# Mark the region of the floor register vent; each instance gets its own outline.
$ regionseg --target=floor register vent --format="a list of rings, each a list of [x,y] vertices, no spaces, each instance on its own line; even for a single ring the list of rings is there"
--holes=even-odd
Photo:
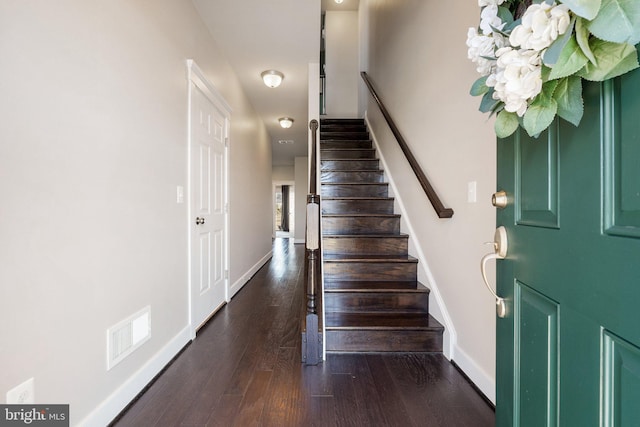
[[[143,309],[115,325],[111,327],[107,330],[107,370],[111,369],[144,343],[151,337],[150,306],[148,306]]]

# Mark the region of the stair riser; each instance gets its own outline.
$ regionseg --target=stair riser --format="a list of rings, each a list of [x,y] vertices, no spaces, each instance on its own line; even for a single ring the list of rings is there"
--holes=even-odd
[[[344,171],[349,170],[379,170],[379,160],[375,159],[363,159],[357,160],[321,160],[321,171],[332,170],[340,170]]]
[[[388,197],[388,184],[359,185],[352,185],[340,184],[328,185],[321,185],[321,193],[322,197]]]
[[[369,140],[323,140],[321,143],[321,149],[334,149],[349,148],[353,148],[372,149],[372,142]]]
[[[400,263],[392,262],[381,262],[377,263],[365,262],[324,262],[324,279],[329,280],[378,281],[402,281],[417,280],[417,264],[404,262]]]
[[[320,125],[320,133],[324,134],[328,132],[338,132],[342,133],[346,132],[353,133],[351,132],[366,133],[368,128],[363,124],[340,124],[326,125]]]
[[[383,214],[392,214],[394,209],[394,202],[392,199],[382,200],[357,200],[323,200],[321,204],[322,208],[323,214],[337,214],[360,213]]]
[[[364,119],[360,118],[324,118],[320,120],[320,126],[327,125],[354,125],[352,124],[361,125],[365,125]]]
[[[374,149],[341,149],[335,150],[321,149],[321,160],[344,159],[375,159],[375,154],[376,154]]]
[[[369,132],[351,132],[347,131],[345,132],[320,132],[320,140],[333,140],[338,139],[343,140],[347,139],[364,140],[369,140]]]
[[[347,217],[322,217],[323,234],[398,234],[400,231],[400,217]]]
[[[400,256],[408,254],[408,237],[402,237],[394,238],[384,238],[380,237],[372,238],[346,237],[325,237],[323,240],[323,253],[328,254],[367,255],[383,255]]]
[[[421,313],[428,314],[429,302],[429,293],[407,293],[393,292],[383,293],[361,292],[342,292],[338,293],[328,292],[325,295],[324,303],[327,311],[352,312],[398,312]]]
[[[359,182],[376,183],[376,182],[380,183],[384,181],[384,175],[383,171],[351,171],[347,172],[343,171],[321,171],[321,183],[355,183]]]
[[[359,351],[382,352],[442,352],[443,342],[441,331],[427,331],[395,330],[373,331],[347,331],[325,330],[327,351],[338,351],[355,352]]]

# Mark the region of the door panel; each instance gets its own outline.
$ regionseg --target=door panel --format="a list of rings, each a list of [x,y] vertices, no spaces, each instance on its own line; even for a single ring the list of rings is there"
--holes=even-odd
[[[519,131],[508,139],[498,141],[498,189],[507,192],[511,204],[497,213],[497,225],[506,227],[510,247],[506,259],[497,261],[498,293],[508,301],[507,317],[497,320],[497,390],[496,421],[498,426],[560,426],[635,425],[640,415],[636,402],[640,401],[640,265],[640,117],[640,73],[633,72],[611,82],[584,84],[585,114],[579,128],[563,122],[556,123],[536,139]]]
[[[515,299],[515,323],[516,327],[514,336],[516,345],[515,352],[516,366],[521,367],[515,371],[514,383],[522,385],[516,389],[515,403],[516,407],[516,419],[520,420],[518,425],[535,427],[547,425],[552,426],[557,426],[558,388],[558,338],[559,332],[558,318],[559,306],[556,302],[549,299],[516,280]]]
[[[603,376],[602,380],[603,384],[602,392],[603,418],[602,425],[607,426],[631,426],[636,425],[640,419],[640,379],[640,348],[633,345],[605,330],[603,334],[603,365],[602,370]]]
[[[198,328],[225,302],[227,293],[225,276],[226,246],[226,232],[225,203],[226,177],[225,116],[216,106],[196,85],[192,85],[191,125],[192,203],[191,225],[192,229],[192,324]]]
[[[604,207],[605,229],[607,234],[640,238],[640,194],[637,190],[637,184],[640,180],[640,121],[635,113],[629,109],[623,107],[633,101],[632,97],[640,93],[640,81],[624,76],[619,80],[606,83],[604,103],[604,135],[603,139],[604,161]]]
[[[519,188],[517,195],[516,206],[517,224],[553,228],[559,228],[558,203],[559,194],[557,125],[554,125],[550,131],[545,132],[544,138],[536,141],[524,133],[518,135],[515,141],[516,149],[516,182]]]

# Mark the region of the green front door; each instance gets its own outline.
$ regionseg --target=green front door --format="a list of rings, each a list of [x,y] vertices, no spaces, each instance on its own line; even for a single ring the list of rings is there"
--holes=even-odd
[[[506,208],[497,210],[497,225],[507,228],[508,252],[505,259],[497,261],[497,291],[507,302],[507,315],[497,320],[497,426],[640,426],[640,72],[636,71],[604,84],[584,84],[585,114],[578,129],[563,122],[555,123],[535,140],[520,130],[507,140],[498,140],[498,189],[506,191],[509,203]]]

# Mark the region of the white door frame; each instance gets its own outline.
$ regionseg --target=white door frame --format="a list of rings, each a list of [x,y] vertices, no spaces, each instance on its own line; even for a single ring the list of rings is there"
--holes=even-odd
[[[191,267],[193,254],[191,249],[192,239],[191,229],[193,220],[191,195],[192,187],[192,166],[191,162],[192,156],[192,139],[191,128],[193,88],[194,84],[225,116],[225,151],[224,155],[225,173],[224,181],[225,227],[223,247],[225,252],[224,259],[225,302],[229,302],[229,244],[230,240],[229,233],[229,137],[230,120],[232,109],[224,98],[210,82],[193,59],[186,60],[188,79],[188,130],[187,153],[187,212],[188,260],[188,278],[187,282],[189,325],[192,341],[196,335],[196,330],[200,325],[194,323]]]
[[[272,181],[272,237],[275,238],[276,236],[275,216],[276,202],[276,190],[275,192],[277,186],[288,185],[294,189],[294,199],[295,197],[295,181],[283,180],[279,180],[275,181]],[[293,217],[294,221],[292,223],[290,215],[290,235],[292,239],[295,232],[295,205],[290,205],[290,211],[293,211]]]

